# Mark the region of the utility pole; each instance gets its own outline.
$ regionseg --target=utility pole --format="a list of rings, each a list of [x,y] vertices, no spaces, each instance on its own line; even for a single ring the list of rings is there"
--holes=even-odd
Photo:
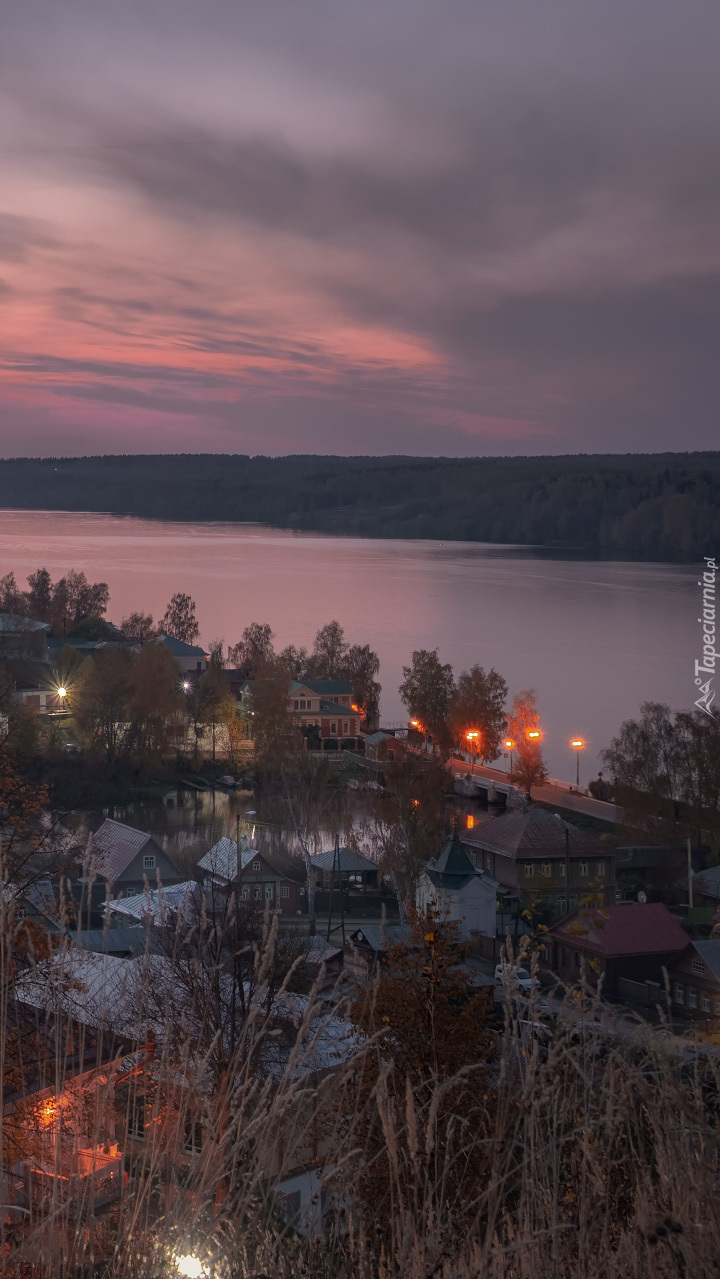
[[[693,910],[693,873],[692,864],[691,839],[689,836],[687,842],[687,860],[688,882],[689,909]]]

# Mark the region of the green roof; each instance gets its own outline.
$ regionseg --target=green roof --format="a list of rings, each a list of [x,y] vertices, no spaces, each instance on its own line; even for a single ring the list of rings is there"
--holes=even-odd
[[[309,680],[293,680],[291,684],[291,691],[295,691],[303,687],[320,696],[344,695],[352,695],[352,684],[346,679],[334,680]]]
[[[475,878],[478,872],[467,853],[460,842],[456,829],[451,839],[439,857],[432,863],[428,864],[426,872],[431,881],[436,887],[458,890],[463,888]]]

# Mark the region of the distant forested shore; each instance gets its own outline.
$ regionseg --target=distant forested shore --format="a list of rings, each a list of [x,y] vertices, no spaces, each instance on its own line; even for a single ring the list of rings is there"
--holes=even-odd
[[[433,539],[522,544],[597,557],[688,562],[717,551],[720,531],[720,452],[688,453],[468,458],[294,456],[277,458],[230,455],[156,455],[0,460],[0,508],[105,512],[163,520],[257,522],[283,528],[368,537]]]

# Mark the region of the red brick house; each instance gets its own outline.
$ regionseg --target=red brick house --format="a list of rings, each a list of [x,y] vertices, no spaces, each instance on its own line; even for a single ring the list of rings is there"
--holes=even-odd
[[[584,971],[584,979],[594,984],[603,978],[603,993],[617,995],[619,977],[638,982],[662,981],[662,972],[687,946],[688,938],[678,921],[663,903],[623,903],[604,907],[589,907],[578,910],[549,929],[545,941],[549,947],[548,960],[555,974],[565,983],[577,983]]]

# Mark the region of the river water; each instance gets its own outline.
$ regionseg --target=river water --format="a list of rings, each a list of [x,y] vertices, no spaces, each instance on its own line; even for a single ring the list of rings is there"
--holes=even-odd
[[[350,642],[369,642],[381,657],[382,721],[390,725],[407,720],[397,690],[413,648],[434,648],[459,672],[475,663],[498,668],[514,692],[531,686],[537,691],[547,761],[553,776],[575,781],[575,757],[568,740],[580,734],[588,744],[581,761],[581,782],[598,773],[598,754],[645,699],[665,701],[674,709],[688,708],[694,700],[693,665],[698,645],[696,566],[549,559],[521,548],[452,542],[357,539],[304,534],[239,524],[168,523],[90,513],[0,511],[0,576],[12,568],[19,582],[41,565],[56,578],[72,568],[110,584],[109,618],[117,622],[132,610],[161,615],[172,592],[187,591],[196,601],[202,641],[236,642],[249,621],[270,622],[279,648],[289,643],[310,646],[318,626],[337,618]]]

